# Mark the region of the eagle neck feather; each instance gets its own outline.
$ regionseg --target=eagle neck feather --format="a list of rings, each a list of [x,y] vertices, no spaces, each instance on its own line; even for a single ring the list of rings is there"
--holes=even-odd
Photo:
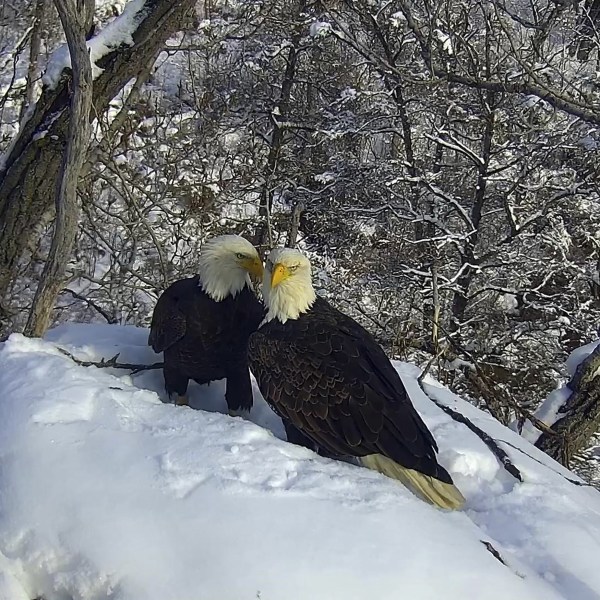
[[[287,320],[295,320],[310,309],[314,303],[317,297],[310,281],[306,282],[299,278],[291,277],[275,288],[271,289],[268,294],[268,311],[264,321],[267,322],[276,319],[285,324]]]

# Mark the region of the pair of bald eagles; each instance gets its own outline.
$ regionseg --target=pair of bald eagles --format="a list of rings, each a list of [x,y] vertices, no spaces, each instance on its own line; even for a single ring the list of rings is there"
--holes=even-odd
[[[400,481],[424,500],[442,508],[457,509],[465,500],[447,472],[436,460],[437,445],[432,435],[412,405],[399,376],[384,352],[371,335],[355,321],[316,295],[311,282],[311,264],[304,255],[293,249],[275,249],[270,253],[264,269],[256,249],[244,238],[226,234],[206,243],[201,254],[197,276],[175,282],[161,295],[154,311],[149,342],[155,352],[163,352],[165,388],[169,395],[177,394],[177,403],[184,404],[189,378],[203,384],[226,377],[226,400],[231,414],[252,408],[252,391],[249,366],[266,401],[283,420],[289,441],[308,446],[330,457],[355,457],[363,465]],[[263,280],[264,307],[251,290],[249,275]]]

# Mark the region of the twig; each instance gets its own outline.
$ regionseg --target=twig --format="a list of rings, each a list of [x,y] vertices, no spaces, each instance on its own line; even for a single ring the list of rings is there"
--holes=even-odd
[[[339,299],[352,307],[358,312],[366,318],[368,319],[380,328],[384,333],[387,329],[387,326],[376,318],[368,313],[356,302],[352,302],[344,298]]]
[[[118,353],[110,359],[105,359],[103,358],[99,361],[86,361],[79,359],[63,348],[57,347],[60,352],[71,359],[77,364],[85,367],[94,366],[98,368],[110,368],[131,370],[133,374],[143,371],[160,369],[164,367],[164,362],[159,362],[148,365],[129,363],[120,363],[116,361],[120,354]]]
[[[518,451],[539,464],[549,469],[566,480],[574,485],[584,487],[590,487],[594,489],[598,489],[592,484],[587,482],[574,480],[560,473],[548,465],[544,463],[527,452],[512,443],[505,440],[497,440],[509,446],[514,450]]]
[[[422,384],[424,379],[430,370],[434,362],[439,359],[442,355],[446,349],[440,349],[428,362],[424,369],[422,371],[417,380],[421,388],[424,391]]]
[[[500,554],[489,541],[483,540],[479,540],[493,556],[500,562],[505,566],[507,566],[507,565],[503,558],[502,558]]]
[[[92,300],[80,294],[69,288],[63,288],[63,292],[69,293],[76,299],[80,300],[84,302],[93,309],[106,319],[109,324],[113,324],[117,323],[117,319],[113,316],[112,316],[101,307]]]

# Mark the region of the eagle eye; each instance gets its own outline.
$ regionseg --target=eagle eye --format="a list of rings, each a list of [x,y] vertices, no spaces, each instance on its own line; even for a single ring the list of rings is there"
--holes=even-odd
[[[292,265],[288,267],[289,271],[294,272],[298,269],[299,265]]]
[[[241,259],[245,258],[245,255],[242,253],[238,252],[237,254],[236,252],[236,257],[237,259]]]

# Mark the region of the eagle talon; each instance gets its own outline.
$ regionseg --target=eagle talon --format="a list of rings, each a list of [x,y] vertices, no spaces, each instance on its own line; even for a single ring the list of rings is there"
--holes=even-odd
[[[175,405],[178,406],[188,406],[189,408],[189,399],[187,395],[188,394],[181,395],[177,394],[175,400]]]
[[[249,420],[250,410],[251,409],[229,409],[227,414],[231,417],[239,417],[245,420]]]

